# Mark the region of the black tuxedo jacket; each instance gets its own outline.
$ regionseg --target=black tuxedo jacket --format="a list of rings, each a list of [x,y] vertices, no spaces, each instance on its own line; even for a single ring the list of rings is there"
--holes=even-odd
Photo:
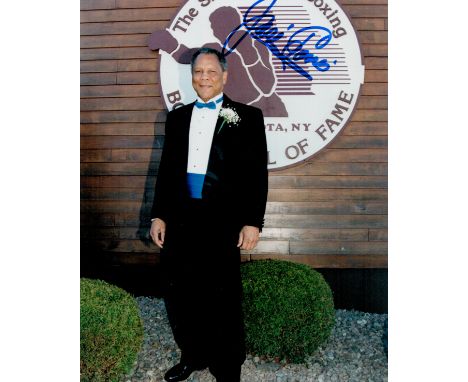
[[[225,225],[233,229],[239,230],[245,225],[255,226],[262,230],[268,190],[267,149],[263,115],[260,109],[232,101],[224,94],[222,107],[234,109],[241,119],[236,126],[226,122],[220,130],[223,119],[219,116],[215,129],[205,178],[202,191],[202,197],[212,214],[215,224]],[[184,221],[185,207],[189,198],[187,183],[187,167],[189,144],[189,133],[193,103],[174,109],[168,113],[165,128],[165,140],[158,173],[151,217],[164,220],[168,227]]]

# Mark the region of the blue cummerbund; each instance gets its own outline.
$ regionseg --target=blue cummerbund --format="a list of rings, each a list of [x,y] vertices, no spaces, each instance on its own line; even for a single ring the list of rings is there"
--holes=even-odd
[[[190,197],[192,198],[201,199],[202,197],[202,191],[205,175],[206,174],[187,173],[187,183]]]

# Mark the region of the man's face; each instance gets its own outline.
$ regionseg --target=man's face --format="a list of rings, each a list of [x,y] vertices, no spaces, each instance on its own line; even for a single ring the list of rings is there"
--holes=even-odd
[[[198,96],[205,102],[222,92],[227,79],[227,72],[223,72],[217,57],[213,54],[200,54],[195,61],[192,74],[192,85]]]

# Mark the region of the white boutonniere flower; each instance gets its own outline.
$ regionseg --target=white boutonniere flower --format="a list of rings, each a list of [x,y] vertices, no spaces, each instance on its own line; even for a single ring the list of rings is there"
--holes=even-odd
[[[230,108],[221,108],[220,111],[220,117],[223,118],[223,121],[218,132],[218,135],[226,122],[232,124],[237,125],[240,120],[240,118],[234,109]]]

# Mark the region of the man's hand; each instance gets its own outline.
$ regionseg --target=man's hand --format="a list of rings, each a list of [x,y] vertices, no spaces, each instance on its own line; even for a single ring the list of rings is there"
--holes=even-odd
[[[243,250],[251,250],[255,248],[258,242],[259,238],[259,228],[254,226],[249,226],[245,225],[241,230],[239,234],[239,240],[237,246],[238,247]]]
[[[150,231],[150,235],[153,241],[159,248],[163,248],[164,238],[165,238],[166,224],[162,219],[156,218],[152,223]]]

